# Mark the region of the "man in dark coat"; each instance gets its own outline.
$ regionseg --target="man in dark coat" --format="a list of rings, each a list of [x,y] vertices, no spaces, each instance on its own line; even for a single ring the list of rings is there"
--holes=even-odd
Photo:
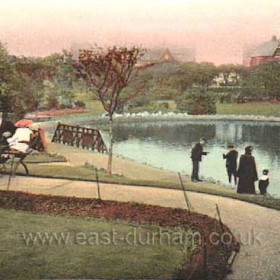
[[[195,143],[197,144],[193,147],[191,152],[191,156],[193,167],[191,178],[192,182],[203,181],[199,179],[199,163],[201,162],[202,158],[203,155],[207,155],[207,152],[203,152],[203,147],[205,143],[206,142],[204,138],[202,138],[199,143]]]
[[[239,167],[237,173],[237,177],[239,178],[238,182],[237,193],[255,194],[255,187],[254,182],[258,180],[258,178],[256,166],[255,159],[252,155],[253,146],[249,146],[245,148],[245,154],[240,157]]]
[[[233,175],[235,184],[236,186],[237,182],[237,175],[236,177],[237,169],[237,164],[238,152],[234,149],[234,145],[232,144],[230,144],[228,145],[229,151],[226,155],[224,153],[223,155],[223,159],[226,159],[226,167],[228,175],[229,183],[231,183],[231,179]]]
[[[0,145],[7,145],[7,141],[6,140],[7,136],[12,136],[15,132],[16,128],[12,122],[7,120],[3,118],[3,112],[0,112]]]

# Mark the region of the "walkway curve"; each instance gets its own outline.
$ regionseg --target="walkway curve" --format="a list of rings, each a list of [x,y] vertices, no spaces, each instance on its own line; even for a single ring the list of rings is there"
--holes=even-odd
[[[241,251],[236,260],[233,267],[233,273],[227,277],[228,280],[274,280],[280,279],[280,240],[279,236],[280,230],[280,211],[269,209],[256,205],[245,202],[217,196],[192,192],[188,192],[189,198],[196,212],[203,213],[213,217],[215,216],[215,203],[219,205],[222,219],[237,236],[242,243]],[[105,184],[101,183],[101,195],[103,199],[123,201],[131,201],[162,206],[186,208],[182,191],[176,190],[146,187]],[[96,183],[56,179],[47,179],[24,177],[14,177],[12,181],[10,189],[38,194],[45,194],[69,196],[84,197],[96,197],[97,193]],[[0,189],[6,189],[8,177],[5,176],[0,179]]]

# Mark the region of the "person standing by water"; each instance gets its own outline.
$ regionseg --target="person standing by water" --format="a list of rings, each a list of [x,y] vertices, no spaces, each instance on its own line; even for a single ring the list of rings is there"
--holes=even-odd
[[[223,159],[226,159],[226,167],[228,175],[229,183],[231,183],[232,175],[234,178],[234,182],[236,186],[237,182],[237,175],[236,177],[237,169],[237,164],[238,152],[234,149],[234,145],[233,144],[229,144],[228,147],[229,151],[227,154],[223,154]]]
[[[206,141],[205,138],[201,138],[199,142],[195,144],[196,145],[192,148],[191,155],[191,156],[193,167],[191,178],[191,181],[196,182],[201,181],[203,180],[199,179],[199,164],[202,160],[202,156],[208,154],[207,152],[203,152],[203,146],[204,146]]]
[[[264,169],[263,172],[263,174],[259,180],[259,190],[261,195],[267,195],[267,188],[269,184],[269,176],[268,178],[269,171],[268,169]]]
[[[237,172],[237,177],[239,178],[238,182],[237,193],[251,194],[255,194],[255,186],[254,182],[258,180],[258,178],[256,166],[255,159],[252,155],[253,147],[248,145],[245,149],[245,154],[241,155],[239,165]]]

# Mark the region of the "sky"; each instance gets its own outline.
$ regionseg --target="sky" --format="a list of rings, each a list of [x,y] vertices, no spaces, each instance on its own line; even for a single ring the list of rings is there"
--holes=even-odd
[[[280,0],[143,0],[139,1],[131,0],[50,0],[46,1],[38,0],[0,0],[0,41],[4,43],[9,52],[16,55],[35,56],[43,56],[66,49],[70,49],[72,44],[82,44],[86,43],[101,45],[137,45],[145,47],[178,47],[193,46],[196,50],[196,58],[197,62],[210,61],[216,64],[229,63],[242,63],[242,55],[244,46],[270,40],[273,34],[280,38]]]

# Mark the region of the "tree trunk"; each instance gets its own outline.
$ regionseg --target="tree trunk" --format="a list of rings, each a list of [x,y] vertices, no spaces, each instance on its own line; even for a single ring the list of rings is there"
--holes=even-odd
[[[108,159],[107,172],[110,176],[112,173],[112,165],[113,149],[113,133],[112,129],[113,123],[113,119],[111,115],[110,116],[110,121],[109,138],[109,152]]]

